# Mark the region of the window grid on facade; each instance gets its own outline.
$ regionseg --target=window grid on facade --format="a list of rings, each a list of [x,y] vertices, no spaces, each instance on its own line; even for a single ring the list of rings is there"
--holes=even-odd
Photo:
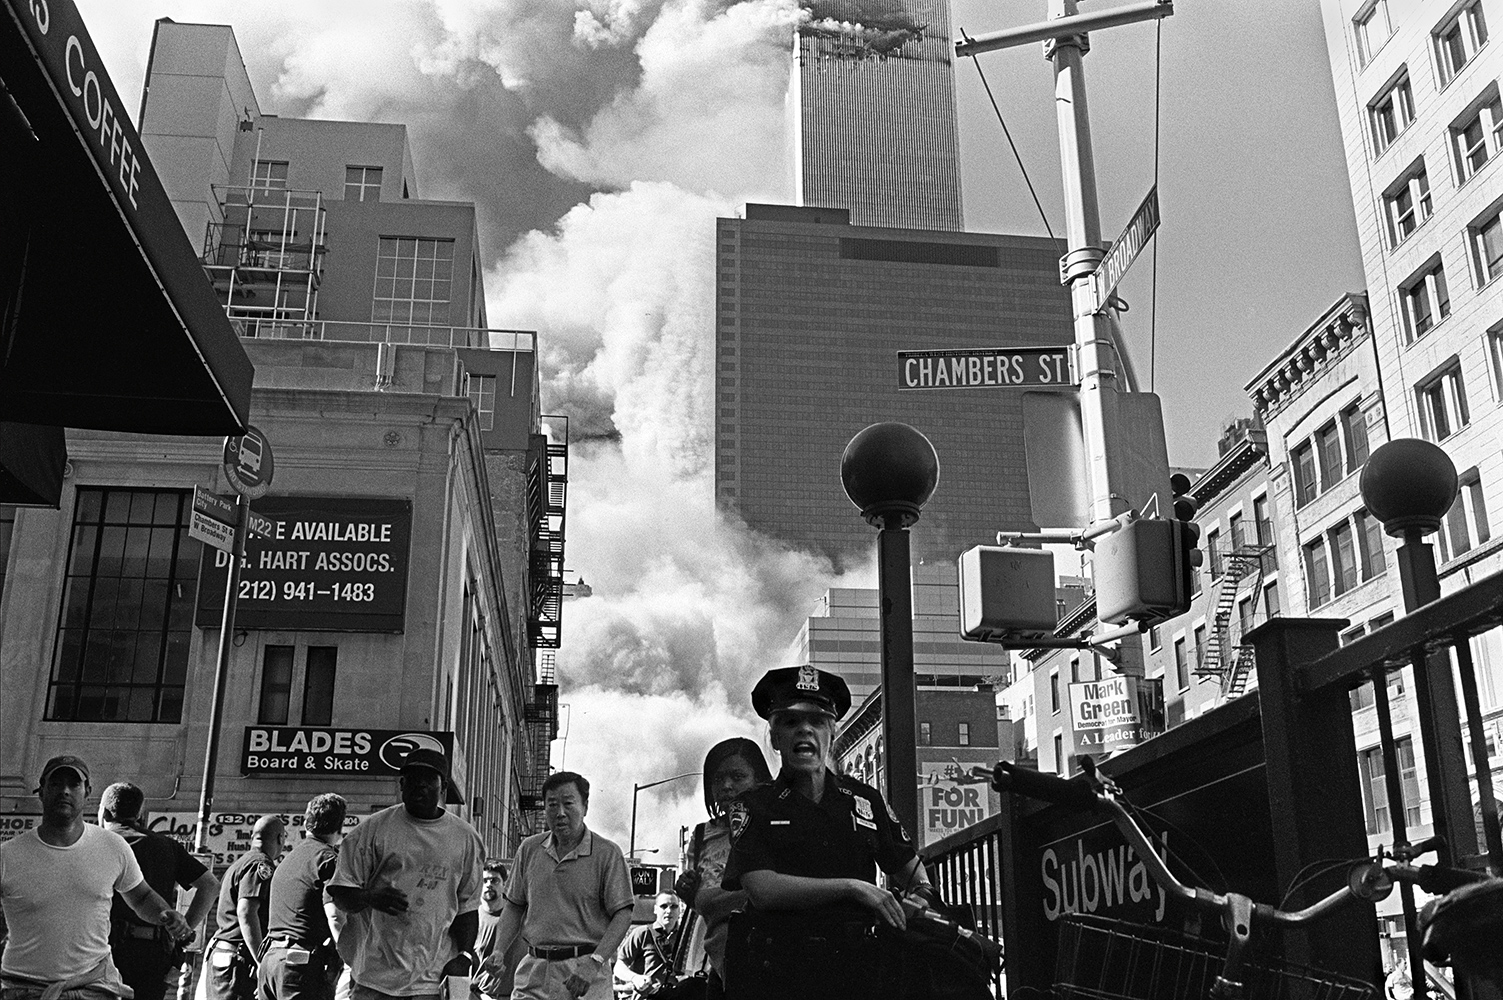
[[[1420,413],[1421,426],[1425,437],[1432,441],[1442,441],[1470,423],[1470,415],[1461,367],[1454,357],[1441,371],[1428,377],[1415,388],[1416,400]]]
[[[1384,198],[1389,229],[1389,239],[1391,246],[1396,247],[1428,220],[1433,213],[1433,203],[1425,167],[1422,159],[1416,167],[1385,193]]]
[[[1192,631],[1192,639],[1196,668],[1204,667],[1207,652],[1206,646],[1207,636],[1206,626],[1202,624],[1194,627]]]
[[[1360,64],[1365,67],[1390,36],[1391,30],[1387,9],[1386,0],[1376,0],[1364,6],[1353,19],[1353,32]]]
[[[1263,603],[1266,616],[1270,619],[1281,616],[1281,602],[1277,580],[1266,585],[1263,592]]]
[[[1307,543],[1303,547],[1309,602],[1310,608],[1317,608],[1329,602],[1332,598],[1328,559],[1323,539],[1318,538]]]
[[[1490,540],[1491,533],[1479,471],[1474,467],[1460,473],[1458,494],[1446,516],[1437,538],[1442,561],[1455,558]]]
[[[1178,690],[1183,690],[1189,687],[1189,670],[1185,637],[1181,636],[1174,639],[1173,650],[1175,669],[1175,678]]]
[[[1386,558],[1382,542],[1383,534],[1382,522],[1365,510],[1360,510],[1354,516],[1355,534],[1359,548],[1361,563],[1362,580],[1368,580],[1386,571]]]
[[[345,172],[344,199],[348,201],[379,201],[383,170],[382,167],[358,166],[347,166]]]
[[[1345,472],[1349,475],[1357,471],[1366,462],[1369,452],[1366,419],[1359,402],[1342,409],[1339,416],[1343,441],[1346,451],[1346,459]]]
[[[1475,55],[1480,47],[1487,41],[1487,32],[1481,0],[1472,0],[1435,29],[1432,37],[1441,87],[1447,85]]]
[[[1392,826],[1387,795],[1384,765],[1381,746],[1363,750],[1359,756],[1363,796],[1368,832],[1372,834],[1388,833]],[[1401,776],[1402,807],[1405,812],[1406,826],[1411,828],[1421,823],[1420,795],[1411,738],[1406,736],[1396,740],[1395,753]]]
[[[380,237],[371,320],[378,323],[444,326],[449,324],[454,248],[454,240],[410,237]]]
[[[279,191],[286,190],[288,186],[288,161],[255,161],[252,171],[251,186],[254,190],[267,191]]]
[[[186,536],[190,508],[186,492],[80,487],[77,494],[64,589],[54,649],[46,718],[53,720],[144,723],[180,721],[189,655],[200,546]]]
[[[932,746],[932,727],[930,722],[924,721],[920,721],[919,726],[918,740],[920,746]]]
[[[1261,560],[1263,573],[1275,572],[1278,567],[1276,548],[1274,544],[1269,497],[1265,494],[1254,498],[1253,505],[1257,545],[1263,548]]]
[[[1475,271],[1479,287],[1490,282],[1503,273],[1503,210],[1496,210],[1469,228],[1469,233]]]
[[[1503,401],[1503,324],[1498,324],[1487,331],[1487,347],[1492,367],[1496,400]]]
[[[958,725],[958,746],[970,746],[970,726],[968,722],[961,721]]]
[[[1407,338],[1412,341],[1424,336],[1437,323],[1450,315],[1450,301],[1442,263],[1437,258],[1402,285],[1399,290]]]
[[[1331,528],[1327,533],[1329,548],[1329,559],[1333,596],[1341,596],[1355,587],[1359,583],[1360,569],[1357,560],[1356,546],[1351,523],[1344,520]]]
[[[1291,452],[1291,465],[1293,474],[1295,499],[1296,506],[1303,506],[1313,500],[1317,494],[1317,482],[1314,449],[1312,444],[1307,441],[1295,447]]]
[[[1484,99],[1478,107],[1462,116],[1450,129],[1458,185],[1466,183],[1488,162],[1497,155],[1503,143],[1503,107],[1494,85],[1488,98]]]
[[[1414,109],[1411,85],[1406,72],[1369,106],[1369,115],[1374,145],[1375,154],[1382,154],[1414,119]]]
[[[1316,432],[1315,440],[1320,476],[1320,483],[1322,492],[1330,489],[1344,477],[1340,438],[1334,421],[1323,426]]]
[[[1208,554],[1209,570],[1212,581],[1218,580],[1223,571],[1223,555],[1220,542],[1220,531],[1212,529],[1206,536],[1206,550]]]
[[[1058,671],[1053,669],[1049,676],[1051,711],[1057,715],[1061,710],[1060,682]]]

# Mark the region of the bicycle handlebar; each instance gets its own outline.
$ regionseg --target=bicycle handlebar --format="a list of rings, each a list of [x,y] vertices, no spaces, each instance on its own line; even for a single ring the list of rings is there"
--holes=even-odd
[[[991,774],[992,787],[999,792],[1011,791],[1024,796],[1072,808],[1091,811],[1097,809],[1102,799],[1097,790],[1081,775],[1074,779],[1066,779],[1047,773],[1005,762],[998,762]]]

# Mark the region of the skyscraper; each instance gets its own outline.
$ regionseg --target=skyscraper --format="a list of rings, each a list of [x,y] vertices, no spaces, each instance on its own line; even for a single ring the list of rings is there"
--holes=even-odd
[[[1032,530],[1019,389],[1001,387],[912,391],[898,389],[896,351],[1065,344],[1073,340],[1068,295],[1059,280],[1060,243],[1046,238],[852,226],[844,211],[749,204],[744,218],[717,220],[716,498],[760,532],[836,559],[866,559],[874,536],[844,494],[839,471],[842,452],[852,435],[873,422],[899,419],[927,433],[940,455],[941,483],[912,534],[915,556],[946,560],[972,545],[990,542],[998,530]]]
[[[952,44],[947,0],[812,0],[804,5],[810,16],[798,28],[790,97],[799,119],[794,127],[796,203],[803,206],[847,208],[853,225],[948,230],[963,229]]]

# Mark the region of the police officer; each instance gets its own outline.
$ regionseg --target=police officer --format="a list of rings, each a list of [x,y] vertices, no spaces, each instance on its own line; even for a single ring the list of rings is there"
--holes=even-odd
[[[334,995],[333,980],[338,975],[338,961],[334,950],[333,927],[324,902],[324,887],[335,872],[347,806],[343,796],[325,792],[309,800],[304,813],[303,838],[275,869],[270,884],[265,943],[258,971],[258,993],[260,1000],[328,1000]]]
[[[228,867],[223,878],[216,913],[217,927],[209,947],[205,965],[206,993],[208,1000],[254,1000],[257,983],[257,962],[263,945],[273,865],[282,852],[285,825],[278,816],[263,815],[253,824],[250,849]]]
[[[733,926],[727,952],[727,996],[730,1000],[872,998],[896,995],[900,975],[898,933],[907,923],[899,897],[874,883],[879,865],[897,890],[928,897],[933,891],[911,841],[877,790],[828,768],[836,721],[850,708],[850,692],[841,677],[806,665],[769,671],[752,690],[753,708],[770,723],[772,748],[782,756],[779,777],[744,794],[729,810],[732,845],[723,883],[725,890],[746,889],[752,909]]]

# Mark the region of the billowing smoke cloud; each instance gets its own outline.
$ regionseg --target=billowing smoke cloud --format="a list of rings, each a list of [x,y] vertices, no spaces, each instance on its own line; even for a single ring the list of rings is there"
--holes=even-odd
[[[224,3],[142,0],[80,0],[83,12],[123,93],[140,90],[153,17],[232,24],[264,110],[291,116],[401,122],[409,126],[422,197],[472,200],[479,206],[491,325],[540,331],[545,411],[570,415],[573,441],[568,520],[569,565],[593,588],[593,597],[567,604],[559,670],[569,738],[555,747],[555,761],[593,779],[591,824],[626,846],[633,784],[700,770],[705,749],[722,738],[763,733],[747,702],[749,688],[766,667],[780,664],[796,628],[834,578],[829,564],[756,535],[715,507],[712,490],[715,221],[748,200],[786,202],[791,192],[785,105],[793,26],[808,17],[793,0],[448,0],[372,5],[351,0],[243,8]],[[698,779],[685,778],[641,794],[637,842],[674,861],[679,828],[704,818]]]

